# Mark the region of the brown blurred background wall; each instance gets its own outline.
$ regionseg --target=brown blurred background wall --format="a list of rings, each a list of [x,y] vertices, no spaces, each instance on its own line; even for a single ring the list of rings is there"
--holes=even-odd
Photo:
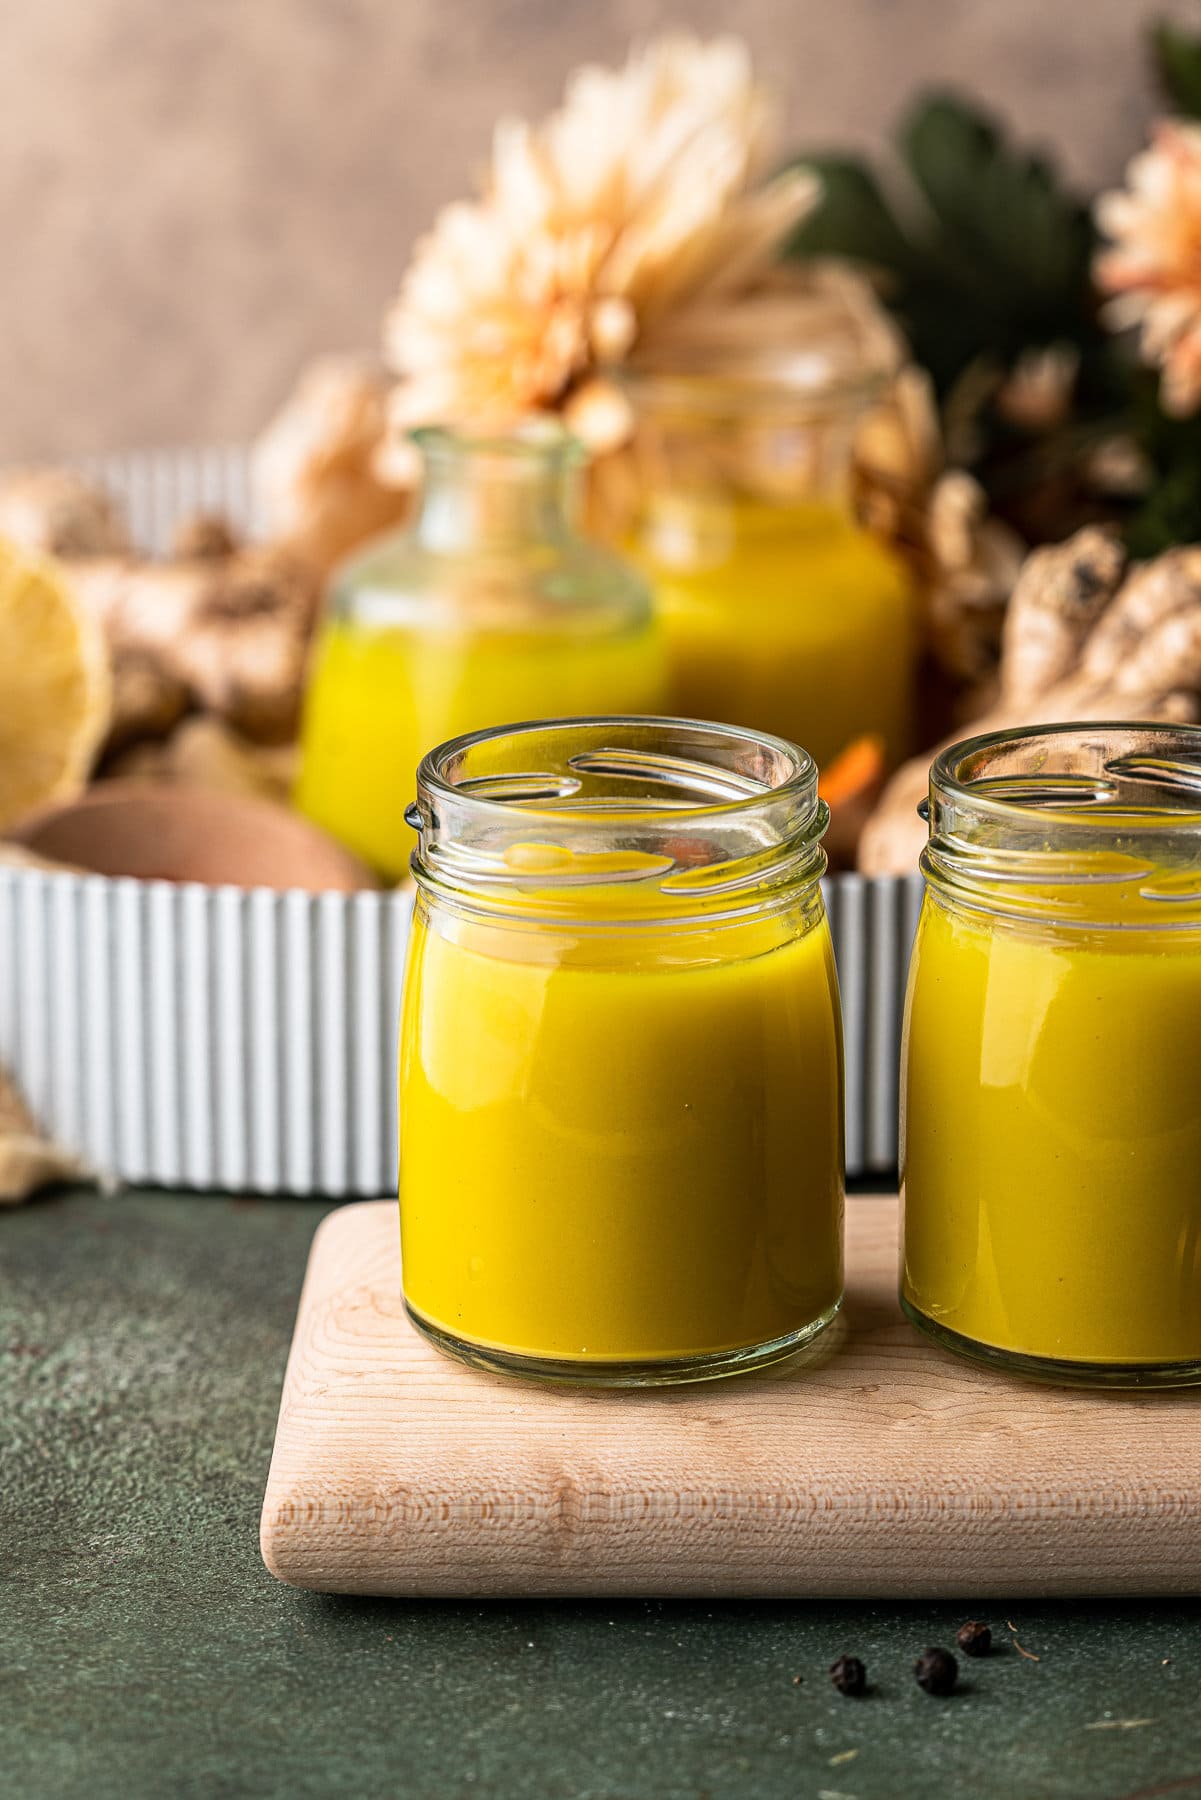
[[[492,122],[502,110],[543,110],[558,97],[566,70],[585,57],[620,59],[630,38],[669,23],[745,33],[785,103],[786,142],[812,147],[878,142],[917,83],[968,84],[1026,136],[1056,151],[1074,176],[1091,184],[1117,174],[1153,110],[1141,37],[1154,16],[1196,17],[1196,8],[1166,0],[600,0],[7,0],[0,84],[0,460],[155,443],[229,441],[250,435],[278,401],[300,361],[315,350],[373,343],[413,237],[484,161]]]

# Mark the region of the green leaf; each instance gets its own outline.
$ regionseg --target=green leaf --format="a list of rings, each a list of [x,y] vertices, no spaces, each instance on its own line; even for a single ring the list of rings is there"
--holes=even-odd
[[[817,155],[801,158],[794,166],[808,168],[818,176],[822,185],[821,197],[812,212],[801,223],[787,247],[790,253],[804,257],[835,256],[894,271],[906,270],[912,262],[912,252],[896,222],[873,174],[859,161],[845,156]]]
[[[1161,86],[1178,112],[1194,118],[1201,117],[1201,38],[1162,20],[1152,31],[1151,42],[1155,70]]]
[[[930,207],[937,228],[935,249],[964,301],[975,305],[993,337],[992,349],[1003,356],[1071,330],[1078,321],[1093,240],[1086,210],[1060,189],[1047,162],[1009,147],[991,121],[952,96],[936,94],[923,100],[902,124],[899,140],[907,166]]]
[[[822,176],[826,196],[798,231],[789,249],[796,255],[836,254],[889,273],[892,279],[885,296],[909,336],[915,355],[930,371],[944,395],[971,364],[982,359],[1008,366],[1025,348],[1066,340],[1083,349],[1096,335],[1088,274],[1093,238],[1088,212],[1060,186],[1046,160],[1012,147],[989,116],[954,95],[937,93],[921,98],[900,127],[897,144],[910,187],[891,205],[872,173],[855,159],[829,156],[801,159]]]
[[[1176,544],[1201,541],[1201,417],[1179,419],[1165,414],[1159,398],[1157,378],[1149,371],[1139,370],[1132,380],[1130,429],[1151,465],[1152,475],[1149,490],[1126,524],[1125,537],[1133,556],[1152,556]]]

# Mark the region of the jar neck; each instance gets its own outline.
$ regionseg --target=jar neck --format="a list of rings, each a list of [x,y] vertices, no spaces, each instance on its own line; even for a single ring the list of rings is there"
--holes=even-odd
[[[644,493],[651,507],[664,501],[788,508],[812,505],[849,513],[852,458],[856,434],[867,401],[861,393],[839,391],[809,397],[750,383],[714,382],[696,376],[633,384],[630,392],[636,420],[635,446]]]
[[[986,913],[1092,928],[1201,929],[1201,729],[1189,726],[1099,722],[991,734],[953,746],[934,761],[925,811],[931,831],[921,864],[928,883],[940,899]]]
[[[820,843],[829,815],[816,790],[816,767],[805,752],[778,739],[697,722],[652,718],[554,720],[478,733],[446,743],[425,758],[418,773],[418,800],[406,816],[420,837],[412,868],[420,888],[469,911],[571,922],[573,929],[721,920],[795,902],[805,890],[820,909],[818,882],[826,867]]]
[[[518,434],[481,440],[439,429],[415,433],[423,461],[422,493],[410,536],[425,549],[444,554],[531,542],[557,543],[573,535],[576,515],[581,454],[574,441],[557,432],[545,438]]]

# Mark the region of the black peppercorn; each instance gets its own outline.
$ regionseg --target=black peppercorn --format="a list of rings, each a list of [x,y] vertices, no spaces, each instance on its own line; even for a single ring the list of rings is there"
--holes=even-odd
[[[852,1697],[860,1697],[865,1693],[867,1682],[865,1665],[858,1657],[841,1655],[831,1664],[829,1672],[832,1683],[840,1693]]]
[[[914,1666],[915,1679],[925,1692],[938,1697],[944,1697],[953,1693],[958,1673],[958,1665],[954,1656],[945,1649],[938,1647],[928,1647],[916,1660]]]
[[[988,1624],[979,1620],[969,1620],[960,1626],[956,1639],[959,1649],[969,1656],[976,1657],[984,1657],[990,1653],[992,1644],[991,1630]]]

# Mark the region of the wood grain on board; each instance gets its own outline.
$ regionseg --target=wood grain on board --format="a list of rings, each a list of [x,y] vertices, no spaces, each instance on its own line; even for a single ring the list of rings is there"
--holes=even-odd
[[[895,1297],[897,1201],[881,1197],[848,1202],[848,1295],[844,1317],[809,1361],[738,1379],[670,1390],[593,1392],[536,1387],[473,1371],[439,1355],[409,1326],[401,1304],[396,1204],[368,1202],[334,1212],[317,1232],[301,1302],[262,1517],[262,1555],[281,1580],[318,1590],[393,1595],[985,1596],[1201,1593],[1201,1390],[1155,1395],[1050,1390],[972,1367],[931,1347],[900,1318]]]

